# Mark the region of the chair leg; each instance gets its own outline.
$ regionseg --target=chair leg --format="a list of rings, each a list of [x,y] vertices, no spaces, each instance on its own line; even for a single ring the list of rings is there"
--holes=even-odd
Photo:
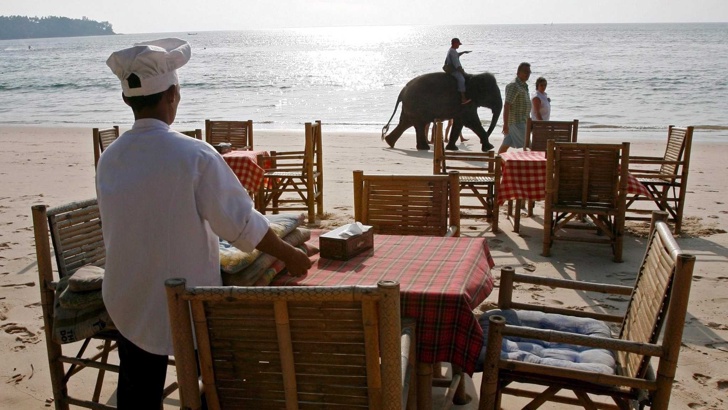
[[[542,257],[543,256],[547,257],[550,256],[550,248],[552,243],[553,221],[553,214],[548,204],[544,216],[543,241]]]
[[[105,369],[99,369],[96,384],[93,395],[92,401],[98,404],[99,400],[105,375]],[[105,364],[107,363],[109,353],[112,349],[111,347],[112,341],[108,339],[104,341],[102,355],[100,358],[100,363]]]
[[[306,186],[307,184],[307,197],[305,198],[308,210],[308,223],[312,224],[316,222],[316,207],[318,203],[316,199],[314,181],[308,180]]]
[[[317,214],[322,217],[324,213],[324,206],[323,199],[324,201],[323,192],[323,180],[320,175],[316,180],[316,194]]]
[[[68,392],[64,375],[64,366],[60,359],[62,355],[62,346],[49,339],[47,341],[49,368],[51,375],[51,380],[55,406],[55,410],[70,410],[69,403],[65,400],[68,396]]]
[[[615,259],[614,257],[615,262],[623,262],[623,254],[624,232],[624,224],[625,226],[624,214],[616,216],[614,220],[614,232],[613,230],[615,236],[614,240],[615,252]]]

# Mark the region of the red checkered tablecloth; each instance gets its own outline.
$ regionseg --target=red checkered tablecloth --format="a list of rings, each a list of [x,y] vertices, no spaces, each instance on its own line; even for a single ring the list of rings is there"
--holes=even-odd
[[[464,373],[472,374],[484,340],[484,335],[472,311],[490,294],[493,288],[493,278],[491,273],[494,263],[485,239],[464,237],[454,238],[384,235],[374,235],[374,248],[346,261],[339,261],[313,257],[313,266],[306,275],[301,277],[278,276],[271,285],[343,286],[348,285],[372,285],[381,280],[397,280],[400,284],[402,316],[416,318],[417,361],[424,363],[450,362],[463,368]],[[317,236],[311,240],[318,246]]]
[[[502,176],[498,198],[500,204],[508,200],[518,199],[537,200],[545,200],[546,172],[546,153],[539,151],[512,151],[501,154],[502,162]],[[628,193],[651,197],[649,190],[629,173],[628,178]]]
[[[233,171],[251,196],[255,195],[263,181],[265,171],[261,166],[257,164],[257,154],[269,155],[266,151],[254,151],[236,150],[223,154],[223,157]]]

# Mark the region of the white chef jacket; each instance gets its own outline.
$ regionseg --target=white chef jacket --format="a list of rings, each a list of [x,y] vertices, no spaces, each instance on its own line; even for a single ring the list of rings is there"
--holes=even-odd
[[[171,130],[167,123],[154,119],[136,120],[130,131],[124,133],[104,151],[98,163],[96,185],[106,252],[105,274],[102,291],[105,305],[115,325],[126,338],[142,349],[154,354],[171,355],[173,351],[164,282],[167,278],[181,277],[186,279],[188,286],[221,286],[218,235],[243,251],[252,251],[268,230],[268,220],[255,210],[250,197],[222,157],[208,144]]]

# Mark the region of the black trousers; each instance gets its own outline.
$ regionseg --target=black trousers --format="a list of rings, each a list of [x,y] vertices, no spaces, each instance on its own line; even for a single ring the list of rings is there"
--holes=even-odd
[[[164,388],[168,362],[168,356],[152,354],[140,348],[122,336],[117,343],[120,360],[120,370],[117,394],[117,409],[122,410],[160,410],[162,406]]]

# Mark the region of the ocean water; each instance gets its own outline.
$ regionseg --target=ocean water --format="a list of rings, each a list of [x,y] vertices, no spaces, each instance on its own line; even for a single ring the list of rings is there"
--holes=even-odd
[[[0,41],[0,124],[19,124],[65,126],[129,126],[133,120],[130,110],[122,102],[119,82],[104,63],[110,53],[139,41],[171,36],[187,39],[192,45],[192,60],[179,71],[183,95],[176,122],[178,128],[204,128],[204,119],[252,119],[259,129],[297,129],[305,122],[320,119],[328,129],[378,132],[389,119],[401,87],[417,75],[441,70],[451,37],[459,37],[464,44],[460,49],[473,51],[460,59],[468,73],[493,72],[504,95],[505,85],[513,80],[519,62],[526,61],[532,63],[531,91],[538,76],[547,78],[553,120],[580,119],[580,132],[656,135],[663,139],[667,125],[695,125],[703,137],[728,139],[727,100],[728,90],[728,23],[710,24],[513,25],[363,27],[149,34]],[[480,116],[486,126],[492,113],[481,107]]]

